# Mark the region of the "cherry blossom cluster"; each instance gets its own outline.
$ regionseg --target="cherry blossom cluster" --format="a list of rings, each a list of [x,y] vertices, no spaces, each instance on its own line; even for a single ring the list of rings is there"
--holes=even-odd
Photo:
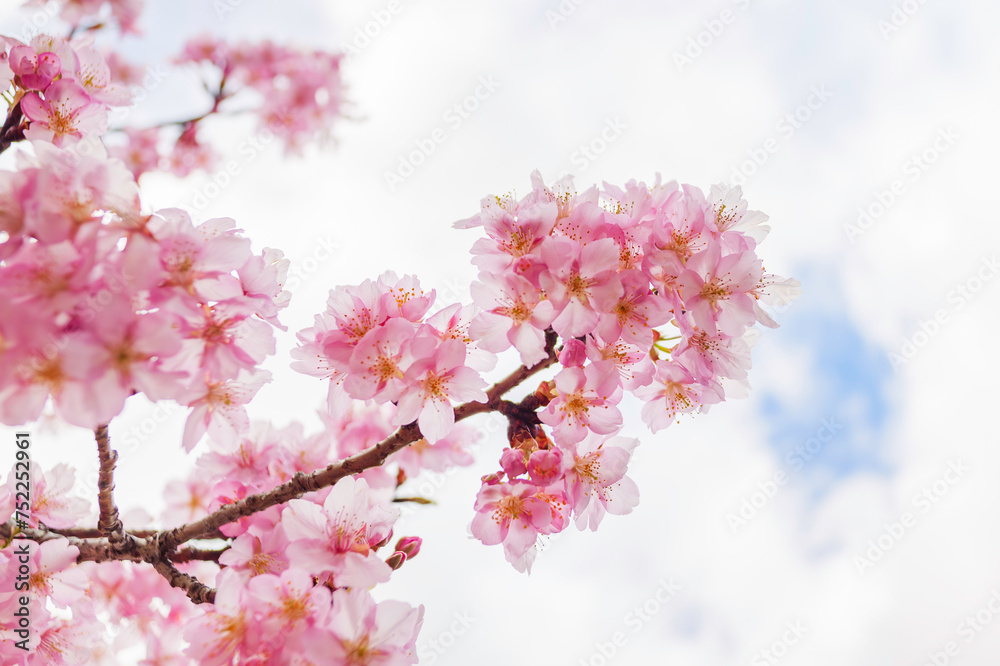
[[[34,156],[19,155],[17,170],[0,172],[0,192],[4,192],[0,221],[0,309],[3,315],[0,325],[0,422],[18,424],[37,419],[50,395],[58,414],[71,424],[93,428],[119,414],[127,397],[140,391],[153,400],[172,399],[194,408],[184,434],[184,446],[189,450],[208,429],[219,441],[232,442],[250,424],[243,406],[269,377],[257,367],[275,348],[274,333],[278,312],[288,304],[289,294],[281,289],[288,263],[276,249],[254,254],[231,219],[214,219],[195,225],[184,211],[168,208],[150,216],[140,213],[136,183],[120,162],[34,141]]]
[[[376,281],[334,290],[314,327],[300,332],[296,369],[329,380],[329,408],[335,412],[354,399],[396,404],[394,426],[416,421],[422,435],[432,442],[449,435],[456,402],[488,403],[478,371],[493,367],[493,354],[515,349],[525,370],[556,360],[556,373],[531,398],[519,404],[492,405],[510,420],[510,447],[503,452],[500,472],[486,476],[475,504],[472,534],[487,544],[503,544],[506,558],[520,570],[530,569],[538,536],[560,532],[573,517],[578,527],[596,529],[604,513],[628,513],[637,502],[636,485],[624,475],[635,441],[614,437],[624,425],[618,405],[627,390],[645,402],[641,417],[654,432],[672,424],[681,413],[703,412],[729,394],[746,390],[754,323],[777,326],[759,302],[776,305],[789,302],[797,293],[797,282],[766,273],[754,250],[768,231],[765,214],[748,210],[739,188],[713,187],[707,198],[697,187],[630,182],[623,188],[607,185],[577,193],[568,178],[548,188],[536,171],[529,195],[485,198],[479,215],[456,223],[459,228],[482,226],[486,234],[471,247],[480,276],[472,286],[473,306],[455,306],[426,318],[434,296],[422,293],[415,278],[386,274]]]
[[[341,54],[289,48],[269,41],[231,44],[216,38],[205,36],[186,43],[175,63],[195,66],[204,77],[208,88],[214,90],[211,109],[190,119],[149,128],[123,128],[125,143],[114,145],[113,154],[124,160],[136,177],[148,171],[164,169],[183,177],[198,169],[211,170],[219,158],[218,150],[202,138],[206,119],[216,115],[250,111],[258,117],[257,140],[245,146],[245,152],[253,154],[276,137],[284,142],[287,153],[300,153],[307,145],[329,143],[332,138],[332,128],[342,115],[344,106],[341,72]],[[179,125],[180,132],[169,135]]]
[[[275,664],[294,663],[293,656],[324,664],[333,654],[345,664],[369,654],[380,654],[387,664],[414,664],[413,650],[424,609],[393,601],[374,602],[367,589],[389,580],[391,572],[419,553],[420,537],[401,537],[386,558],[377,553],[393,540],[392,530],[400,511],[390,503],[398,486],[424,469],[444,470],[453,464],[471,464],[472,458],[460,443],[473,439],[470,427],[460,423],[451,436],[433,445],[423,440],[391,457],[386,465],[341,480],[336,485],[254,514],[221,528],[232,544],[217,560],[223,569],[216,582],[217,592],[215,607],[205,609],[203,618],[189,622],[183,636],[192,645],[185,655],[199,663],[231,664],[234,656]],[[385,438],[393,429],[386,417],[392,407],[356,408],[334,416],[323,414],[327,427],[315,435],[305,437],[298,423],[281,429],[256,421],[237,448],[227,448],[210,439],[211,451],[199,457],[194,474],[186,480],[173,482],[167,487],[168,510],[164,517],[167,525],[197,519],[221,505],[290,480],[295,474],[320,468],[332,460],[342,459]]]
[[[91,35],[68,40],[48,35],[37,35],[28,45],[9,37],[0,37],[4,52],[0,58],[0,88],[15,111],[8,115],[1,139],[5,148],[11,141],[23,138],[62,145],[86,138],[94,139],[107,130],[109,107],[127,105],[130,97],[129,92],[113,81],[109,67],[103,56],[95,47]]]
[[[722,382],[746,386],[752,324],[777,325],[759,303],[786,304],[797,292],[797,282],[766,273],[754,250],[768,231],[765,214],[748,210],[739,188],[713,187],[707,197],[696,187],[672,183],[649,186],[631,181],[623,188],[613,186],[576,193],[569,178],[549,189],[535,172],[532,192],[517,202],[511,197],[485,198],[480,215],[456,223],[460,227],[482,226],[487,234],[473,245],[474,262],[482,273],[472,288],[474,302],[482,311],[470,323],[470,336],[480,348],[499,353],[513,346],[526,366],[544,358],[544,331],[550,327],[564,340],[559,359],[563,369],[555,376],[552,401],[539,418],[553,428],[557,441],[577,442],[588,432],[609,436],[621,427],[621,416],[617,408],[622,389],[632,391],[647,403],[642,416],[654,432],[670,425],[681,412],[703,411],[726,396]]]
[[[624,425],[618,405],[627,390],[646,402],[641,416],[653,432],[671,425],[681,413],[702,412],[726,397],[725,381],[738,391],[747,385],[752,324],[777,325],[758,303],[784,304],[796,296],[798,283],[766,273],[754,250],[768,231],[765,214],[748,210],[739,188],[713,187],[707,198],[697,187],[655,183],[652,187],[631,180],[624,188],[607,185],[577,194],[569,177],[548,188],[537,172],[532,175],[532,192],[518,201],[513,196],[485,198],[479,215],[456,223],[459,228],[482,226],[486,234],[471,249],[481,276],[472,286],[473,301],[480,310],[469,326],[469,336],[480,348],[497,353],[514,348],[527,368],[547,357],[546,330],[554,331],[562,341],[555,378],[541,387],[538,414],[512,415],[510,447],[503,452],[500,472],[485,477],[476,502],[471,532],[485,544],[503,543],[506,558],[519,570],[528,569],[535,556],[537,536],[561,531],[572,514],[578,527],[596,529],[604,513],[629,513],[639,500],[635,484],[624,475],[636,441],[613,437]]]
[[[343,663],[378,653],[386,664],[415,664],[414,647],[424,610],[396,601],[375,602],[367,591],[420,552],[420,537],[401,537],[388,549],[399,510],[391,503],[396,487],[423,469],[443,470],[453,464],[471,464],[472,458],[459,442],[473,440],[471,428],[462,423],[454,430],[455,441],[416,442],[413,448],[394,454],[388,466],[371,469],[361,478],[346,477],[335,485],[222,527],[229,544],[214,561],[188,561],[177,564],[187,573],[216,587],[215,604],[194,607],[156,571],[127,562],[75,563],[80,549],[59,537],[31,546],[33,653],[58,664],[58,654],[88,655],[90,664],[139,644],[146,648],[146,663],[201,664],[259,663],[290,664],[323,664],[333,655]],[[390,431],[383,409],[361,409],[335,418],[326,416],[326,429],[307,437],[297,423],[281,429],[256,421],[234,449],[210,440],[210,451],[200,457],[190,478],[167,485],[167,525],[192,520],[249,493],[264,490],[364,448]],[[46,473],[34,469],[30,527],[57,530],[74,527],[90,514],[89,502],[70,496],[74,471],[62,463]],[[13,582],[0,591],[0,611],[11,610],[0,617],[0,656],[5,664],[23,656],[12,647],[14,609]],[[0,518],[7,519],[13,514],[14,474],[0,491]],[[57,609],[72,603],[74,622],[68,622]],[[0,549],[0,566],[12,558],[13,548]],[[56,606],[56,613],[44,603],[49,597]],[[109,638],[107,626],[117,628]],[[16,565],[1,570],[14,573]]]
[[[452,401],[486,401],[485,382],[479,371],[491,368],[496,359],[469,344],[468,329],[472,308],[454,304],[424,319],[434,302],[435,294],[421,291],[417,278],[387,272],[375,281],[367,280],[357,287],[339,287],[331,291],[325,312],[316,316],[314,326],[298,333],[300,344],[291,354],[298,360],[292,367],[302,372],[329,380],[328,404],[332,413],[342,410],[353,400],[370,400],[376,403],[396,405],[391,423],[400,426],[416,421],[424,438],[432,444],[447,436],[456,421]]]
[[[60,18],[74,28],[91,29],[102,24],[107,14],[114,18],[122,33],[139,33],[137,22],[144,7],[144,0],[55,0],[60,10],[59,14]],[[52,0],[30,0],[25,3],[25,7],[44,7]]]
[[[498,470],[485,475],[474,501],[470,532],[485,545],[502,545],[505,557],[518,571],[530,571],[541,539],[569,527],[596,530],[606,514],[626,515],[638,504],[638,489],[627,473],[637,439],[624,437],[620,403],[628,392],[643,402],[642,419],[655,432],[746,389],[754,324],[777,326],[765,307],[785,304],[797,295],[797,282],[767,273],[755,250],[768,231],[764,214],[748,210],[739,188],[630,183],[576,192],[570,177],[548,186],[536,171],[527,196],[486,197],[478,214],[455,225],[484,231],[471,250],[479,275],[471,288],[472,303],[435,309],[435,293],[423,291],[417,278],[388,272],[358,285],[335,287],[313,326],[299,332],[293,367],[329,383],[322,431],[308,436],[302,426],[251,422],[245,406],[271,377],[260,365],[276,349],[274,329],[291,296],[282,289],[289,263],[277,249],[254,252],[233,219],[196,221],[180,208],[144,213],[136,180],[145,171],[166,170],[178,176],[212,167],[219,154],[203,138],[207,118],[249,112],[258,118],[258,137],[280,137],[291,154],[328,139],[344,108],[339,54],[289,49],[269,42],[230,44],[208,36],[188,42],[176,62],[204,74],[212,105],[193,117],[148,128],[122,128],[110,159],[103,145],[111,107],[129,104],[139,71],[115,53],[98,53],[94,37],[112,15],[123,33],[134,31],[142,0],[58,0],[71,37],[0,38],[0,84],[9,108],[0,135],[0,152],[23,140],[13,171],[0,171],[0,422],[16,426],[39,418],[49,401],[62,421],[94,430],[99,462],[97,505],[71,495],[76,473],[63,463],[45,471],[32,465],[30,520],[15,522],[16,474],[0,487],[0,660],[4,663],[114,663],[120,650],[145,645],[145,664],[412,664],[424,608],[373,597],[372,588],[386,582],[422,551],[421,537],[395,534],[403,507],[433,502],[410,490],[423,472],[473,464],[472,448],[483,434],[464,419],[493,411],[508,419]],[[113,493],[115,462],[109,423],[133,394],[190,407],[180,444],[188,451],[209,437],[190,477],[167,485],[163,529],[141,529],[153,519],[139,510],[120,519]],[[29,653],[15,647],[16,543],[28,548],[32,629]],[[514,371],[492,384],[484,377],[504,357],[517,358]],[[509,393],[532,378],[539,384],[518,400]]]
[[[289,151],[299,151],[307,144],[317,142],[324,143],[330,140],[332,124],[341,117],[343,101],[341,71],[342,55],[319,50],[301,50],[289,48],[269,41],[232,44],[208,36],[188,41],[177,62],[204,65],[218,70],[226,87],[233,86],[238,90],[254,91],[261,102],[256,111],[260,118],[260,126],[271,130],[283,138]]]
[[[390,574],[420,550],[420,538],[400,538],[390,556],[383,560],[377,552],[392,540],[392,526],[400,512],[389,504],[391,493],[370,488],[365,480],[348,477],[329,488],[257,514],[223,529],[234,541],[217,561],[223,567],[216,580],[216,601],[187,623],[183,635],[190,645],[183,655],[197,664],[257,663],[280,664],[367,663],[362,657],[378,654],[385,664],[415,664],[413,650],[424,611],[396,601],[374,602],[368,589],[389,580]]]

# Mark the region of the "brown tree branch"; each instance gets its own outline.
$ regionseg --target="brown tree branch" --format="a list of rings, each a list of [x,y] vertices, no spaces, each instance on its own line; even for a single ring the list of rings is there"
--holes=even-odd
[[[200,582],[195,578],[178,570],[171,562],[165,559],[160,559],[152,563],[154,568],[167,579],[171,586],[183,589],[194,603],[214,603],[216,591]]]
[[[146,543],[146,539],[142,538],[135,552],[116,552],[106,537],[98,536],[98,531],[91,529],[78,531],[90,533],[87,537],[68,536],[60,532],[42,528],[31,528],[16,530],[14,520],[0,524],[0,540],[7,542],[16,531],[23,537],[39,543],[59,539],[65,539],[69,545],[76,546],[80,551],[77,562],[90,561],[99,562],[116,560],[137,561],[146,561],[145,556],[154,552]],[[183,548],[170,555],[173,562],[182,562],[198,560],[207,561],[217,561],[219,556],[229,548],[227,546],[218,550],[194,548]],[[150,536],[158,533],[154,531],[142,531]]]
[[[404,448],[422,437],[415,422],[401,427],[392,435],[374,446],[311,474],[298,473],[291,480],[268,491],[248,496],[236,502],[224,505],[211,514],[201,519],[162,533],[160,541],[165,553],[190,540],[202,538],[226,524],[334,484],[342,478],[382,465],[390,455]],[[460,421],[476,414],[500,410],[501,396],[531,376],[554,364],[558,360],[555,348],[556,336],[551,331],[547,333],[548,357],[530,368],[522,366],[487,390],[488,403],[470,402],[458,406],[455,410],[455,422]]]
[[[4,152],[12,143],[23,140],[25,127],[21,122],[24,117],[19,100],[10,110],[2,128],[0,131],[0,153]]]
[[[98,489],[99,517],[98,528],[74,528],[55,530],[44,527],[19,530],[21,535],[39,542],[55,539],[65,539],[80,550],[77,562],[121,560],[147,562],[173,586],[184,590],[194,603],[214,603],[216,591],[175,567],[173,563],[197,560],[216,561],[227,548],[211,550],[190,547],[177,550],[180,545],[194,539],[223,537],[219,529],[224,525],[316,490],[333,485],[343,477],[381,466],[390,455],[419,440],[422,436],[415,422],[401,427],[391,436],[370,448],[311,474],[298,473],[289,481],[272,489],[223,506],[206,517],[169,530],[126,532],[121,522],[113,497],[113,476],[117,454],[110,446],[107,424],[95,429],[100,465]],[[503,400],[502,396],[535,374],[553,365],[557,361],[556,336],[550,329],[546,334],[547,357],[532,367],[522,366],[487,390],[487,403],[467,402],[454,409],[456,422],[481,413],[496,411],[517,419],[527,419],[539,405],[538,396],[530,395],[519,403]],[[0,536],[8,539],[16,532],[13,520],[0,525]]]
[[[110,446],[107,423],[95,428],[95,438],[97,443],[99,463],[98,494],[99,519],[97,528],[107,539],[113,549],[118,552],[137,552],[138,544],[135,537],[125,532],[124,527],[119,517],[118,510],[113,497],[114,483],[114,472],[118,454]]]

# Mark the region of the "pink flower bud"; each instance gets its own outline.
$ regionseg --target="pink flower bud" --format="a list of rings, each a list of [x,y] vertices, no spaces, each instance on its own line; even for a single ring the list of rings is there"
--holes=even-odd
[[[19,78],[21,86],[26,90],[33,90],[44,91],[61,70],[61,61],[56,54],[49,52],[36,54],[30,46],[14,46],[11,50],[9,61],[11,69]]]
[[[546,450],[537,450],[531,455],[527,465],[527,470],[532,481],[540,486],[545,486],[550,484],[557,480],[561,477],[562,457],[562,452],[557,448]]]
[[[521,450],[508,448],[503,451],[500,462],[502,468],[510,478],[514,478],[525,472],[527,468],[525,467],[524,454]]]
[[[396,551],[405,553],[408,559],[411,559],[417,555],[421,549],[422,541],[421,537],[411,536],[401,538],[397,543],[395,549]]]
[[[565,342],[563,350],[558,354],[559,362],[565,367],[583,367],[587,359],[586,344],[574,338]]]
[[[496,485],[500,483],[500,476],[494,473],[492,474],[484,475],[481,480],[483,485],[490,486]]]
[[[402,565],[406,561],[407,557],[405,553],[401,551],[395,551],[388,559],[387,557],[386,563],[394,570],[398,570]]]

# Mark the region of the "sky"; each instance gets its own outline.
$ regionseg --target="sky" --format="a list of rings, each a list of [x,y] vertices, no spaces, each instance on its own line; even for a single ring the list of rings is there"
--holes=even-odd
[[[579,187],[661,176],[704,188],[721,181],[742,185],[749,206],[769,214],[772,231],[759,250],[768,271],[801,280],[803,296],[778,314],[779,330],[765,329],[754,349],[751,394],[653,435],[641,426],[638,402],[624,404],[625,434],[641,438],[630,472],[642,498],[632,515],[607,518],[596,533],[568,530],[545,545],[528,577],[507,566],[500,551],[470,539],[467,528],[480,475],[493,471],[503,441],[487,420],[474,468],[426,481],[437,504],[407,515],[398,529],[424,537],[423,551],[376,594],[427,608],[419,646],[423,664],[653,664],[901,665],[994,663],[1000,651],[1000,458],[991,375],[1000,370],[995,347],[1000,236],[991,202],[996,176],[1000,6],[972,2],[747,0],[700,3],[592,0],[473,2],[443,0],[150,1],[143,37],[122,40],[121,49],[140,62],[160,63],[198,32],[355,52],[343,63],[351,116],[337,127],[335,144],[286,160],[275,145],[242,164],[239,176],[206,203],[211,174],[145,179],[142,192],[148,208],[183,206],[201,218],[232,216],[255,244],[283,249],[297,278],[276,357],[265,364],[276,376],[251,405],[252,417],[316,428],[324,386],[287,368],[295,331],[310,325],[333,285],[357,283],[388,270],[415,274],[445,302],[464,301],[475,274],[467,252],[477,232],[454,230],[451,222],[476,213],[483,195],[526,192],[536,167],[548,182],[572,172]],[[185,413],[131,401],[112,428],[147,430],[138,446],[122,453],[117,493],[124,509],[141,506],[155,516],[163,501],[152,489],[179,475],[195,460],[177,447]],[[189,71],[172,71],[129,116],[140,125],[201,110]],[[88,432],[39,424],[33,454],[42,465],[72,459],[85,479],[97,469]],[[216,142],[233,150],[254,131],[238,123],[216,126]],[[26,17],[7,0],[0,29],[18,32]]]

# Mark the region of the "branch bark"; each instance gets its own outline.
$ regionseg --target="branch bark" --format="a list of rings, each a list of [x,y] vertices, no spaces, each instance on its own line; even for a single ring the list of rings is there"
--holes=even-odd
[[[99,515],[98,530],[107,538],[110,545],[116,552],[136,553],[138,544],[133,536],[125,532],[113,497],[115,465],[118,457],[117,452],[111,449],[107,424],[102,424],[95,429],[95,438],[97,443],[99,463],[98,494]]]
[[[160,538],[166,553],[191,539],[199,539],[227,524],[257,512],[334,484],[345,476],[356,474],[381,465],[389,456],[421,438],[420,430],[414,422],[400,428],[390,437],[368,449],[311,474],[299,473],[289,481],[269,491],[248,496],[234,503],[225,505],[206,517],[163,533]],[[555,348],[555,334],[548,336],[548,356],[543,361],[529,368],[522,366],[487,390],[487,403],[472,402],[464,403],[455,409],[456,422],[477,414],[501,410],[500,402],[503,395],[533,375],[554,364],[557,359]]]
[[[234,521],[334,484],[342,478],[382,465],[390,455],[419,440],[422,436],[415,422],[401,427],[388,438],[368,449],[310,474],[298,473],[291,480],[272,489],[223,506],[206,517],[169,530],[156,531],[148,530],[126,531],[120,520],[113,495],[114,483],[113,477],[117,454],[110,446],[107,424],[95,429],[100,467],[98,489],[99,519],[97,528],[48,529],[44,526],[20,531],[26,537],[39,542],[55,539],[65,539],[80,550],[77,562],[123,560],[149,563],[173,586],[183,589],[194,603],[215,603],[215,590],[177,569],[173,563],[197,560],[216,561],[228,547],[217,550],[189,547],[178,550],[179,546],[193,539],[223,538],[219,528]],[[522,366],[487,390],[487,403],[467,402],[455,408],[456,423],[477,414],[495,411],[522,419],[539,406],[537,396],[530,395],[519,403],[502,400],[505,394],[532,376],[557,362],[556,335],[550,329],[546,334],[547,357],[532,367]],[[16,531],[14,521],[0,523],[0,536],[8,540]]]

